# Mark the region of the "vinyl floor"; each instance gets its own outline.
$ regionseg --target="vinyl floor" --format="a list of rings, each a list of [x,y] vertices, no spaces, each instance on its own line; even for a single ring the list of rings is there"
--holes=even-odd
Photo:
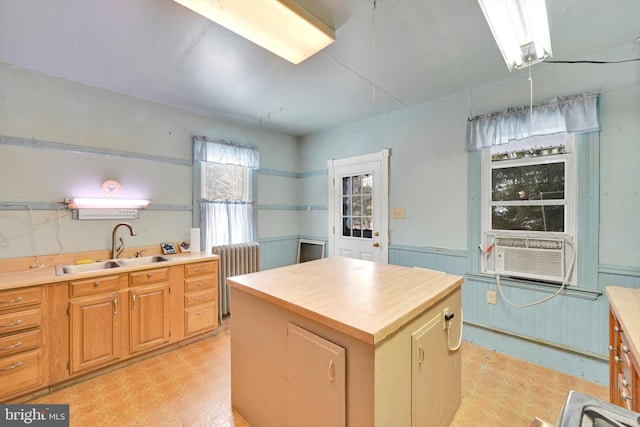
[[[33,400],[29,403],[70,404],[70,425],[74,427],[177,426],[249,427],[247,423],[230,406],[230,330],[225,328],[217,335],[59,390]],[[462,347],[462,402],[452,425],[456,427],[479,426],[503,427],[529,426],[535,417],[555,424],[569,390],[576,390],[603,400],[608,400],[608,391],[606,387],[523,361],[464,341]]]

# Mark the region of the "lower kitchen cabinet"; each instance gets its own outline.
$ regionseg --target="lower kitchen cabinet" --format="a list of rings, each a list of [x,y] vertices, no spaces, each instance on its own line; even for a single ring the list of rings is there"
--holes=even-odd
[[[289,322],[288,331],[288,358],[287,369],[288,387],[287,402],[289,426],[322,427],[344,427],[346,423],[346,391],[345,387],[346,371],[345,349],[323,338],[293,324]]]
[[[4,291],[0,292],[0,401],[12,396],[25,393],[46,386],[48,381],[45,351],[41,343],[45,334],[46,323],[42,320],[44,309],[42,305],[44,290],[42,286]]]
[[[122,315],[121,310],[121,295],[119,291],[104,294],[76,299],[70,301],[70,361],[69,368],[71,374],[94,368],[112,362],[118,361],[121,357],[121,329],[120,324]]]
[[[133,353],[144,351],[163,345],[169,341],[169,282],[159,283],[130,289],[130,352]]]
[[[607,287],[607,295],[610,303],[609,324],[610,359],[609,363],[610,373],[610,402],[636,412],[640,412],[640,344],[640,293],[637,289],[616,287]]]

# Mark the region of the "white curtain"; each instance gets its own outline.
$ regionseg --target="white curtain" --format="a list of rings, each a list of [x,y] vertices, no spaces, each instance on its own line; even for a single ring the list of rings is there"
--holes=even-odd
[[[208,251],[214,246],[250,242],[255,241],[255,201],[249,201],[236,202],[232,201],[214,201],[202,200],[201,205],[201,215],[202,223],[206,225],[207,231],[201,234],[204,241],[204,246]]]
[[[208,253],[214,245],[222,245],[256,241],[256,216],[255,201],[251,200],[238,201],[228,200],[213,201],[209,200],[200,200],[201,243]],[[192,136],[194,163],[211,162],[228,165],[242,166],[258,170],[260,166],[258,148],[246,146],[233,142],[218,140],[209,140],[205,137]]]
[[[524,139],[537,136],[570,133],[578,133],[596,131],[600,129],[598,114],[598,94],[582,94],[566,97],[558,97],[540,105],[529,107],[514,107],[502,112],[491,113],[470,118],[467,123],[466,144],[466,151],[476,150],[497,145],[505,144],[511,141]]]

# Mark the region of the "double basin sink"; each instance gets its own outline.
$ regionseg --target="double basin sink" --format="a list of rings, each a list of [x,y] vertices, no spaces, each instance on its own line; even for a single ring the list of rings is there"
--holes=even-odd
[[[74,274],[113,269],[123,267],[133,267],[150,265],[156,263],[169,261],[168,258],[160,256],[146,256],[148,257],[126,258],[95,262],[87,264],[57,265],[56,268],[56,275],[60,276],[68,274]]]

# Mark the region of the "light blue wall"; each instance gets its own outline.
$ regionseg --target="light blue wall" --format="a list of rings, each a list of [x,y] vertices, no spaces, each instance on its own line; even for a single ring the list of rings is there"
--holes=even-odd
[[[464,149],[467,117],[529,104],[528,71],[514,72],[509,80],[404,110],[303,137],[300,150],[300,172],[325,167],[327,159],[354,156],[391,148],[390,208],[406,208],[407,219],[390,221],[390,238],[389,263],[432,268],[466,276],[463,292],[464,317],[467,323],[465,338],[491,348],[603,384],[607,384],[608,303],[603,293],[606,286],[624,286],[640,288],[640,223],[637,219],[640,208],[640,192],[635,188],[640,180],[640,119],[640,63],[628,63],[624,65],[561,65],[541,64],[533,67],[533,103],[539,103],[554,97],[591,92],[600,92],[601,133],[600,138],[599,176],[589,177],[600,201],[591,227],[596,227],[596,238],[599,242],[580,290],[567,292],[544,304],[529,308],[513,308],[500,299],[496,305],[486,304],[487,290],[496,290],[495,281],[479,276],[474,254],[479,224],[475,205],[479,199],[479,166]],[[502,284],[507,297],[517,303],[531,302],[547,296],[556,289],[524,285],[507,280]],[[637,44],[629,44],[588,59],[617,60],[637,57]],[[314,192],[315,183],[303,181],[304,192]],[[301,223],[300,233],[310,230],[309,225]]]

